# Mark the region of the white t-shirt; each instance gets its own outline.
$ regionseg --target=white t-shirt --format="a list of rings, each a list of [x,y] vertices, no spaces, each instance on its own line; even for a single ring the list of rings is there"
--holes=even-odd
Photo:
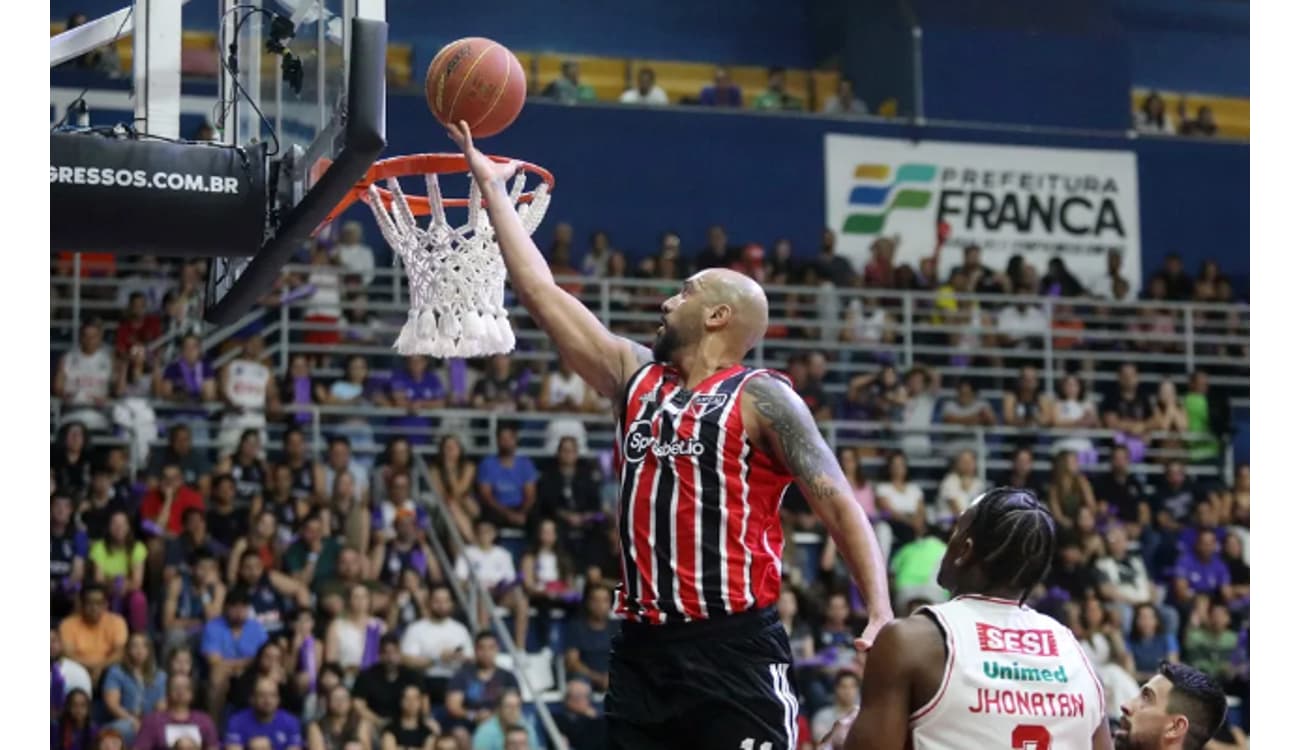
[[[638,88],[634,87],[627,90],[620,96],[620,103],[656,105],[666,105],[670,103],[664,90],[657,85],[654,85],[647,94],[642,95]]]
[[[237,359],[230,363],[225,385],[225,395],[233,405],[244,411],[260,412],[265,408],[266,390],[270,381],[270,371],[265,365],[251,360]]]
[[[909,456],[926,455],[931,452],[931,438],[926,430],[932,423],[936,405],[936,398],[928,393],[922,393],[908,398],[903,406],[900,422],[902,437],[900,444],[902,451]],[[910,431],[905,428],[914,428],[915,431]]]
[[[87,670],[80,664],[64,656],[59,662],[59,668],[64,680],[64,695],[75,689],[80,689],[86,692],[88,698],[93,698],[93,690],[91,678]]]
[[[367,245],[363,244],[354,245],[338,245],[337,256],[340,263],[349,273],[360,276],[363,284],[369,286],[375,275],[375,263],[373,250]]]
[[[1019,340],[1029,336],[1041,336],[1047,333],[1049,326],[1047,318],[1042,309],[1034,305],[1026,305],[1022,311],[1015,304],[1009,304],[998,313],[996,325],[998,332]]]
[[[506,582],[511,582],[517,579],[516,569],[510,553],[502,547],[495,546],[486,551],[476,545],[467,547],[456,563],[456,576],[464,581],[472,570],[479,583],[490,588]]]
[[[400,648],[404,655],[430,659],[434,661],[425,674],[431,677],[449,677],[454,671],[454,665],[443,662],[441,657],[445,651],[457,649],[467,658],[473,655],[473,643],[469,632],[465,625],[451,618],[438,622],[428,619],[422,619],[410,624],[401,639]]]
[[[112,375],[112,356],[109,350],[101,345],[94,353],[86,354],[79,348],[75,348],[66,354],[62,363],[64,378],[63,398],[74,405],[92,405],[96,398],[105,400],[108,396]]]
[[[342,269],[328,266],[314,266],[308,277],[308,283],[316,288],[314,292],[306,301],[305,310],[307,315],[325,316],[338,319],[342,317],[340,283],[340,273]]]
[[[878,504],[882,499],[890,505],[896,515],[913,515],[924,501],[923,493],[917,484],[909,481],[900,492],[893,484],[888,482],[884,482],[876,485],[875,492]]]
[[[954,520],[953,514],[949,507],[948,500],[955,501],[959,512],[965,509],[973,499],[983,493],[986,487],[985,481],[978,477],[973,477],[967,485],[963,486],[963,479],[954,472],[950,472],[944,478],[939,486],[935,512],[936,520]]]

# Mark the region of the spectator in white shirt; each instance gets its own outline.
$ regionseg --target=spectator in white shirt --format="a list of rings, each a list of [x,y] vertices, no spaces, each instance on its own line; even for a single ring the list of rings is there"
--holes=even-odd
[[[373,249],[363,241],[362,225],[356,221],[349,221],[343,225],[340,231],[338,243],[335,248],[335,254],[340,265],[347,270],[347,274],[358,276],[361,286],[369,286],[375,275],[375,262]]]
[[[113,376],[113,361],[111,349],[103,345],[103,332],[98,322],[92,320],[81,324],[78,347],[70,351],[61,358],[53,383],[53,395],[64,400],[64,422],[80,421],[93,431],[108,429],[108,423],[104,410],[108,403]]]
[[[901,447],[904,453],[912,457],[929,455],[931,451],[931,438],[928,431],[932,424],[937,403],[938,375],[922,365],[918,365],[908,372],[904,380],[906,391],[906,400],[903,406],[900,419]]]
[[[863,101],[855,96],[851,79],[842,76],[838,84],[836,96],[828,98],[823,108],[823,114],[845,114],[864,115],[868,113],[867,107]]]
[[[855,712],[859,705],[860,685],[860,677],[850,670],[844,670],[836,676],[832,704],[821,709],[812,718],[811,727],[812,737],[823,737],[831,731],[836,721]]]
[[[965,510],[972,500],[984,492],[986,488],[986,482],[977,475],[977,466],[975,453],[969,450],[963,450],[954,460],[950,470],[940,483],[937,501],[932,520],[935,525],[945,529],[951,528],[960,514]]]
[[[444,687],[452,674],[473,655],[473,640],[466,626],[452,617],[454,606],[451,590],[445,585],[439,585],[433,588],[430,597],[430,615],[410,624],[403,635],[400,645],[404,666],[414,669],[423,670],[430,680],[441,681]]]
[[[513,610],[515,621],[515,642],[522,648],[526,641],[529,619],[529,604],[521,586],[512,556],[505,548],[495,544],[497,537],[497,527],[490,521],[480,517],[475,524],[475,544],[466,547],[456,562],[455,569],[456,577],[463,582],[468,581],[471,571],[478,584],[489,590],[495,604]],[[486,601],[481,607],[480,622],[488,622],[489,618]]]
[[[655,73],[651,68],[643,67],[638,71],[637,80],[637,85],[624,91],[620,98],[620,103],[631,104],[654,105],[666,105],[670,103],[664,90],[655,83]]]
[[[1049,327],[1049,321],[1041,307],[1021,299],[1004,307],[997,315],[996,329],[1000,337],[1001,346],[1005,348],[1023,349],[1041,345]],[[1034,294],[1034,290],[1021,286],[1015,293],[1023,296]]]
[[[909,480],[907,459],[902,452],[894,452],[889,456],[886,467],[886,479],[875,487],[876,505],[892,530],[895,549],[925,534],[926,510],[923,492],[917,484]]]

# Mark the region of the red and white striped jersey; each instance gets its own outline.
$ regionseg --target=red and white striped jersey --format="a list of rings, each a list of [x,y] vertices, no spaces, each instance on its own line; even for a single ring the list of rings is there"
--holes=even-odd
[[[1012,750],[1091,750],[1093,734],[1106,716],[1102,687],[1071,631],[1054,620],[1016,602],[983,596],[959,596],[951,601],[921,609],[931,614],[945,633],[947,657],[943,681],[936,695],[910,717],[912,747],[916,750],[964,750],[968,748],[1008,748]]]
[[[744,385],[755,376],[773,376],[788,385],[789,381],[781,374],[737,365],[711,375],[693,389],[686,389],[681,374],[667,364],[651,363],[641,368],[628,383],[619,424],[620,444],[615,455],[620,477],[619,522],[623,581],[617,593],[616,612],[628,620],[654,624],[705,619],[772,605],[779,599],[783,538],[779,515],[780,502],[792,478],[785,468],[751,444],[745,433],[740,405]]]

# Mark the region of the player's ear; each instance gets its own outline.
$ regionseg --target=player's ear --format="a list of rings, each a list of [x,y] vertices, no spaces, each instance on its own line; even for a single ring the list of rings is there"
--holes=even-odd
[[[1179,714],[1170,716],[1165,731],[1165,737],[1172,739],[1178,739],[1185,736],[1189,728],[1189,723],[1186,716]]]
[[[715,330],[728,323],[734,312],[731,305],[724,303],[709,308],[705,322],[706,329],[711,330]]]
[[[958,547],[959,551],[954,560],[954,564],[959,567],[965,567],[973,554],[973,541],[968,535],[960,541]]]

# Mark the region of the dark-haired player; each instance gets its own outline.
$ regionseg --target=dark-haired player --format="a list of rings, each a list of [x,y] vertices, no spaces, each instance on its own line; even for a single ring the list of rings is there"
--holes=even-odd
[[[1009,748],[1019,750],[1111,749],[1101,686],[1069,629],[1023,604],[1030,590],[1046,575],[1055,550],[1055,528],[1049,512],[1030,491],[1001,487],[984,493],[960,516],[940,567],[939,583],[957,596],[947,603],[925,607],[884,627],[866,662],[860,712],[849,721],[842,747],[858,750],[965,750],[971,748]]]
[[[1118,750],[1201,750],[1215,734],[1225,719],[1227,705],[1224,691],[1206,674],[1187,665],[1162,663],[1159,672],[1142,686],[1140,693],[1122,706],[1122,718],[1115,739]]]

